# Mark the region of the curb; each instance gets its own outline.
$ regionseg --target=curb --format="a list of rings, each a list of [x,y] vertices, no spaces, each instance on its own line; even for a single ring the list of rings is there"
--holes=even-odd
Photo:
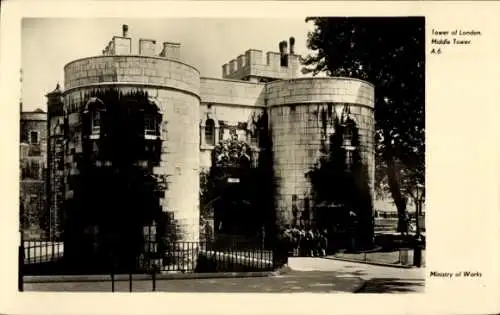
[[[354,259],[343,258],[335,257],[321,257],[324,259],[334,260],[341,261],[356,263],[372,265],[380,266],[397,268],[406,269],[410,269],[414,268],[414,266],[408,265],[392,264],[388,263],[382,263],[367,261],[358,260]]]
[[[182,273],[160,274],[156,274],[156,280],[175,280],[198,279],[236,278],[267,277],[275,276],[287,273],[291,271],[290,267],[286,266],[274,271],[241,272],[199,273]],[[111,281],[111,275],[52,275],[50,276],[24,276],[24,283],[45,283],[68,282],[96,282]],[[149,274],[132,274],[132,281],[151,280],[154,278]],[[129,281],[129,274],[116,274],[114,277],[114,281]]]

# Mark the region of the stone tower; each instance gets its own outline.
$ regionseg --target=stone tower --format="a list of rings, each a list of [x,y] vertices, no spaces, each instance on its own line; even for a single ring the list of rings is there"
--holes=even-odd
[[[331,151],[332,139],[346,123],[351,122],[357,133],[356,145],[351,144],[352,139],[345,135],[334,154],[343,155],[341,165],[347,168],[352,164],[352,151],[356,150],[360,158],[360,163],[363,167],[366,178],[367,185],[365,194],[369,192],[371,203],[373,203],[374,164],[374,87],[370,83],[355,79],[335,78],[310,78],[276,81],[267,84],[267,106],[270,118],[270,125],[274,156],[274,177],[277,184],[275,203],[279,221],[283,224],[295,224],[301,221],[305,222],[324,221],[315,223],[320,225],[329,219],[314,218],[318,211],[329,212],[340,211],[335,207],[343,205],[330,200],[317,201],[315,190],[308,175],[311,170],[315,168],[322,157]],[[326,187],[332,184],[335,178],[325,178],[319,185]],[[365,213],[367,217],[374,213]],[[332,190],[331,195],[336,194]]]
[[[129,206],[125,200],[126,194],[114,192],[114,197],[110,197],[111,192],[96,191],[93,195],[88,195],[89,188],[81,188],[82,183],[89,180],[91,172],[105,172],[125,163],[112,156],[116,150],[127,150],[131,148],[115,146],[117,142],[138,141],[124,138],[131,136],[127,129],[117,126],[119,106],[138,112],[133,119],[130,123],[144,126],[143,133],[140,137],[140,146],[134,152],[126,151],[135,155],[135,160],[126,163],[140,165],[159,181],[158,185],[166,186],[166,190],[160,195],[151,209],[159,207],[172,226],[162,228],[174,231],[176,241],[197,242],[199,238],[199,128],[200,78],[198,70],[180,61],[180,44],[165,42],[160,53],[156,54],[156,40],[140,39],[138,53],[132,53],[132,40],[128,35],[128,26],[124,25],[122,36],[114,36],[101,55],[72,61],[64,67],[65,81],[64,100],[65,138],[67,142],[64,153],[65,175],[66,250],[68,255],[78,259],[82,245],[91,252],[100,245],[102,254],[106,252],[105,244],[113,239],[117,240],[132,232],[120,231],[120,212],[116,208]],[[146,215],[147,210],[136,209],[141,217],[126,219],[144,226],[157,223],[158,218]],[[107,200],[107,205],[99,204],[95,205],[101,211],[94,214],[78,205],[78,200],[99,203],[97,195]],[[108,222],[104,223],[105,210],[110,212]],[[139,226],[130,226],[133,231],[143,231]],[[82,235],[86,235],[88,245],[83,245]],[[79,219],[68,217],[79,212]],[[183,262],[192,265],[192,260]],[[137,242],[131,238],[128,242]]]

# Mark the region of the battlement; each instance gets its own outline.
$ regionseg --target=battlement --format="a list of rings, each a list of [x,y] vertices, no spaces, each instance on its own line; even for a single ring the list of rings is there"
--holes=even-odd
[[[139,39],[139,55],[152,56],[154,56],[156,52],[156,40],[148,39],[141,39],[143,38]]]
[[[162,51],[157,56],[156,51],[156,47],[157,43],[156,40],[139,38],[139,41],[137,54],[143,56],[156,56],[176,60],[180,60],[180,43],[166,42],[163,43]],[[132,38],[128,36],[128,25],[122,25],[122,36],[113,36],[112,40],[110,41],[102,52],[102,54],[106,56],[121,55],[132,55]]]
[[[181,45],[180,43],[164,42],[162,52],[160,53],[160,57],[162,57],[175,60],[180,60],[180,51]]]
[[[294,45],[295,41],[292,36],[290,39],[290,50],[287,51],[288,44],[285,40],[279,43],[280,52],[266,52],[266,58],[264,62],[262,50],[250,49],[243,54],[238,56],[222,66],[222,77],[226,79],[245,80],[259,82],[280,79],[291,79],[297,76],[300,65],[300,56],[295,54],[294,49]]]

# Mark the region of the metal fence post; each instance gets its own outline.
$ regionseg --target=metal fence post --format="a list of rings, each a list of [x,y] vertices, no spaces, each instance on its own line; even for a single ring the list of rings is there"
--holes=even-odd
[[[112,268],[111,273],[111,292],[114,292],[115,290],[115,285],[114,280],[115,282],[114,268]]]
[[[132,274],[133,273],[129,272],[129,292],[132,292]]]
[[[55,257],[55,245],[53,240],[51,237],[52,252],[52,258],[54,261]]]
[[[24,281],[23,275],[24,259],[24,250],[23,241],[21,238],[21,245],[19,246],[19,250],[18,269],[19,267],[18,274],[18,290],[21,292],[25,291],[24,290],[24,285],[23,281]]]
[[[152,286],[152,291],[156,291],[156,264],[154,264],[152,268],[153,273],[152,274],[152,282],[153,288]]]

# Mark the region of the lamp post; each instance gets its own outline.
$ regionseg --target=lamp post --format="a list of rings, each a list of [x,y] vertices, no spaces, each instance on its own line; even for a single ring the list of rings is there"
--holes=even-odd
[[[414,251],[414,258],[413,265],[417,267],[420,267],[421,265],[422,249],[420,245],[420,221],[419,223],[421,208],[421,201],[423,193],[424,186],[420,184],[417,184],[415,190],[415,197],[416,228],[415,244]]]

